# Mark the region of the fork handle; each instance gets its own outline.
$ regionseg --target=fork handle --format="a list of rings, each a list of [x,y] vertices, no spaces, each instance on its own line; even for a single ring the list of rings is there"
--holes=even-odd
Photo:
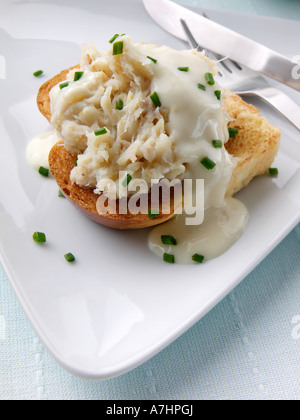
[[[272,106],[286,118],[300,131],[300,106],[291,99],[291,98],[281,91],[271,87],[256,89],[251,91],[236,92],[241,95],[254,95],[259,97],[266,102]]]

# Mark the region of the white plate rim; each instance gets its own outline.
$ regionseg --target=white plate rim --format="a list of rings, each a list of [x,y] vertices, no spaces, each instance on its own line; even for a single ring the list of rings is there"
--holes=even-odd
[[[156,343],[153,347],[149,348],[144,352],[136,355],[125,363],[121,365],[117,365],[114,369],[107,369],[103,368],[100,372],[90,371],[86,369],[82,370],[72,367],[63,356],[59,356],[48,339],[43,330],[39,329],[38,323],[30,313],[30,309],[26,301],[23,297],[21,292],[13,281],[13,277],[8,262],[0,255],[1,263],[6,273],[22,307],[33,327],[46,347],[52,355],[65,369],[78,376],[86,378],[97,379],[104,379],[120,375],[136,367],[155,355],[187,330],[208,312],[221,300],[266,257],[280,242],[300,221],[300,209],[298,214],[293,218],[283,231],[279,232],[270,247],[266,250],[265,254],[261,254],[254,264],[248,267],[230,286],[225,288],[219,296],[218,300],[214,300],[208,303],[197,315],[185,320],[182,324],[177,327],[176,331],[174,331],[160,342]]]

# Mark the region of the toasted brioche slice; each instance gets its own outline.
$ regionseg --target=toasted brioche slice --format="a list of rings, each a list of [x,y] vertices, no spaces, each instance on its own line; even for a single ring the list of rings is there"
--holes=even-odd
[[[233,173],[227,189],[227,196],[232,196],[249,184],[254,177],[264,174],[272,164],[278,151],[281,136],[279,128],[273,126],[262,116],[257,108],[244,102],[241,97],[231,92],[227,92],[225,103],[229,114],[232,119],[228,126],[238,128],[238,135],[227,142],[226,148],[229,153],[239,159]],[[77,157],[66,150],[63,144],[60,142],[52,148],[49,157],[49,162],[51,171],[63,193],[70,199],[72,203],[86,215],[95,221],[106,226],[119,229],[132,229],[150,227],[164,222],[173,217],[173,213],[156,217],[151,217],[142,214],[136,215],[129,214],[125,215],[113,214],[100,215],[97,210],[96,205],[99,195],[94,194],[93,190],[80,187],[70,181],[70,173],[74,167]],[[40,111],[49,121],[51,120],[50,91],[55,85],[66,80],[67,75],[70,69],[62,72],[41,86],[37,98],[37,103]]]
[[[64,195],[80,210],[87,216],[99,223],[108,227],[119,229],[133,229],[149,227],[162,223],[173,217],[174,211],[174,202],[172,198],[171,203],[171,210],[170,214],[162,214],[161,208],[154,210],[159,210],[159,216],[149,217],[149,213],[134,215],[129,213],[120,215],[118,214],[111,214],[101,215],[97,210],[97,201],[100,195],[94,194],[92,189],[79,187],[76,183],[72,183],[70,179],[70,174],[76,163],[77,156],[72,154],[66,150],[62,142],[58,142],[52,149],[49,156],[49,162],[51,171]],[[151,208],[149,202],[149,210]]]
[[[52,116],[51,111],[50,97],[49,94],[52,88],[57,85],[57,84],[66,80],[67,76],[71,69],[78,68],[79,68],[79,64],[63,71],[46,82],[40,87],[37,97],[37,104],[38,108],[43,116],[50,122]]]
[[[226,102],[227,110],[233,121],[229,123],[229,127],[238,128],[238,135],[234,138],[229,139],[225,146],[228,152],[239,159],[233,173],[227,189],[227,196],[232,196],[245,187],[257,176],[265,174],[272,164],[277,154],[280,145],[281,133],[279,128],[270,124],[267,119],[261,116],[259,110],[255,107],[243,101],[241,97],[228,91]]]

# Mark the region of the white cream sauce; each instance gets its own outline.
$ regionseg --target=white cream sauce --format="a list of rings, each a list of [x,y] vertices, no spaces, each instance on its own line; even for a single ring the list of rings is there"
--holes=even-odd
[[[186,264],[193,264],[192,258],[195,254],[202,255],[205,260],[216,258],[228,250],[240,237],[244,231],[248,221],[248,212],[246,207],[238,200],[234,198],[227,198],[222,207],[212,207],[206,210],[203,224],[196,226],[185,226],[186,214],[176,216],[170,221],[154,228],[150,233],[148,242],[150,250],[163,259],[164,253],[175,256],[175,263]],[[172,235],[176,240],[178,245],[164,245],[161,240],[162,235]]]
[[[228,116],[223,107],[223,102],[216,100],[215,90],[221,90],[224,96],[222,88],[217,84],[209,86],[203,78],[204,74],[208,71],[214,72],[213,67],[209,70],[210,63],[204,60],[199,63],[199,57],[185,52],[167,51],[162,48],[149,51],[158,61],[159,65],[154,67],[155,72],[152,84],[152,91],[158,92],[162,104],[170,109],[170,126],[175,138],[175,149],[179,156],[186,156],[186,172],[183,177],[194,180],[204,179],[204,222],[197,226],[190,226],[186,225],[187,214],[177,215],[170,221],[153,229],[148,240],[150,250],[162,258],[164,254],[174,255],[176,263],[187,264],[193,264],[192,258],[195,254],[204,256],[205,260],[215,258],[227,251],[239,238],[247,225],[248,217],[248,212],[245,206],[238,200],[231,198],[225,199],[225,194],[235,163],[224,147],[217,149],[212,146],[212,140],[219,139],[224,145],[228,140]],[[214,169],[208,170],[200,164],[200,160],[206,156],[216,164]],[[176,238],[177,245],[163,245],[161,235],[170,235]],[[189,72],[178,72],[178,66],[189,66]],[[199,90],[198,86],[199,82],[206,86],[206,91]]]
[[[28,145],[26,149],[26,158],[29,165],[34,169],[38,171],[40,167],[43,167],[50,170],[48,159],[50,151],[54,145],[58,142],[58,137],[55,131],[52,131],[43,133],[33,138]]]
[[[124,36],[124,51],[122,57],[113,58],[111,49],[107,54],[88,49],[83,51],[81,69],[84,73],[80,80],[73,82],[75,69],[69,73],[69,85],[61,90],[58,85],[50,92],[52,117],[52,122],[68,150],[79,152],[78,164],[71,174],[71,179],[79,185],[95,188],[102,178],[118,180],[117,172],[126,171],[135,179],[141,178],[146,179],[149,187],[151,179],[169,178],[205,180],[204,199],[205,216],[203,224],[196,226],[186,226],[186,214],[179,215],[170,221],[153,229],[149,238],[149,248],[160,257],[165,253],[174,255],[176,263],[192,263],[193,254],[201,254],[207,259],[215,258],[224,252],[236,242],[244,230],[248,219],[248,212],[243,204],[233,198],[225,199],[225,193],[235,165],[235,159],[229,155],[224,146],[229,137],[227,125],[230,118],[224,109],[224,92],[218,84],[209,85],[204,77],[206,73],[217,74],[216,64],[194,51],[176,51],[166,47],[158,47],[146,44],[132,44],[129,36]],[[27,150],[27,160],[36,170],[41,166],[48,168],[48,155],[51,148],[57,141],[57,136],[55,132],[42,134],[31,141]],[[112,102],[112,89],[122,85],[128,75],[134,75],[135,90],[123,97],[125,106],[122,112],[116,111]],[[156,109],[150,100],[148,89],[139,84],[143,78],[151,81],[151,93],[157,92],[162,106]],[[127,124],[137,131],[132,133],[131,141],[124,153],[121,127]],[[161,235],[173,235],[177,240],[177,246],[162,245]],[[109,134],[100,138],[94,135],[94,130],[106,126]],[[200,163],[203,158],[208,158],[216,164],[210,171]],[[152,122],[162,118],[164,109],[168,111],[169,121],[159,125]],[[149,117],[141,127],[136,124],[143,110]],[[102,67],[111,70],[112,76],[104,83]],[[222,140],[223,147],[215,148],[212,144],[212,140]],[[178,67],[188,67],[188,71],[180,71]],[[221,93],[220,101],[215,93],[218,89]],[[91,64],[87,58],[91,56],[95,57]],[[198,84],[205,85],[205,90],[199,89]],[[126,95],[121,89],[116,95]],[[138,160],[147,162],[145,168]],[[156,63],[146,57],[155,58]],[[122,69],[117,63],[120,58]],[[163,127],[161,133],[157,126]],[[118,143],[123,145],[118,149]],[[127,166],[122,166],[123,160]]]
[[[212,141],[218,139],[224,144],[228,141],[228,123],[230,119],[224,108],[223,98],[225,93],[220,85],[216,82],[211,86],[205,81],[205,73],[211,73],[215,75],[217,71],[215,64],[206,57],[192,51],[176,51],[166,47],[156,47],[146,46],[146,53],[159,61],[153,67],[154,74],[152,84],[152,90],[158,93],[163,107],[167,107],[170,111],[169,115],[171,135],[174,139],[176,155],[180,156],[186,168],[183,178],[192,180],[205,179],[205,207],[212,206],[220,206],[223,202],[225,193],[235,165],[235,160],[228,153],[224,147],[216,149],[212,145]],[[208,170],[199,162],[206,156],[216,164],[214,170]],[[222,91],[221,100],[218,100],[215,94],[217,90]],[[179,67],[188,67],[188,71],[179,71]],[[199,83],[205,86],[205,91],[198,88]]]

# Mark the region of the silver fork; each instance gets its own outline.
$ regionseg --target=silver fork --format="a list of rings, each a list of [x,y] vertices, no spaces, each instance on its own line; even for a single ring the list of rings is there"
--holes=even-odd
[[[300,130],[300,106],[293,101],[290,97],[283,92],[270,86],[265,78],[263,78],[260,74],[225,57],[225,58],[206,50],[208,56],[219,63],[220,70],[217,78],[222,86],[242,96],[254,96],[258,97],[270,105],[281,114],[299,130]],[[201,50],[205,49],[198,44],[185,21],[181,19],[181,23],[186,34],[189,45],[195,49]]]

